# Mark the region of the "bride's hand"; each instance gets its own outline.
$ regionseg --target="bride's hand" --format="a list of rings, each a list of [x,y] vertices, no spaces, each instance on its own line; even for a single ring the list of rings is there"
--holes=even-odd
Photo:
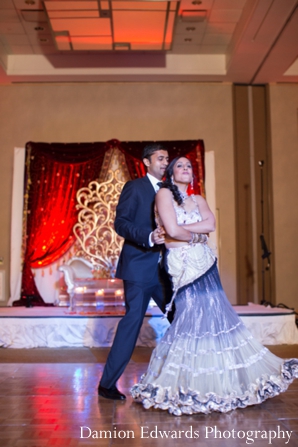
[[[204,233],[192,233],[192,238],[189,243],[192,244],[196,244],[200,243],[204,244],[208,242],[208,235]]]
[[[208,235],[204,233],[201,233],[200,236],[201,236],[199,242],[200,243],[207,243],[208,241]]]

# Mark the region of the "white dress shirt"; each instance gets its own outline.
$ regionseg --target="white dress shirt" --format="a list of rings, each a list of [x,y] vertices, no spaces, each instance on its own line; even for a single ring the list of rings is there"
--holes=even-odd
[[[151,183],[153,187],[156,192],[160,189],[159,188],[158,184],[161,180],[158,179],[151,175],[151,174],[148,173],[146,174]],[[152,246],[153,248],[154,244],[151,239],[151,237],[152,231],[149,236],[149,244],[151,248]]]
[[[148,177],[156,193],[159,189],[158,183],[162,181],[158,179],[151,175],[152,174],[147,173],[147,177]]]

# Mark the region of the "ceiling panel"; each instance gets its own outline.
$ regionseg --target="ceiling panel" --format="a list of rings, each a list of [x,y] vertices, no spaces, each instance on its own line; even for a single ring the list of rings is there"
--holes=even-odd
[[[86,0],[78,1],[80,0],[73,1],[69,0],[65,1],[61,0],[48,0],[44,2],[47,11],[57,10],[62,11],[80,10],[82,11],[90,9],[98,9],[98,5],[97,1],[84,1]]]
[[[297,9],[297,0],[288,0],[285,2],[282,0],[262,0],[257,1],[248,1],[243,11],[243,14],[237,25],[232,39],[228,49],[227,68],[232,80],[247,84],[261,82],[260,74],[265,66],[268,66],[269,57],[274,54],[277,43],[281,42],[282,51],[274,58],[274,68],[266,70],[266,78],[269,82],[273,82],[277,79],[281,80],[281,74],[278,66],[281,70],[287,59],[287,54],[289,49],[294,50],[296,56],[298,43],[297,32],[298,27],[296,22],[293,30],[285,40],[282,38],[284,31],[290,28],[291,18]]]
[[[75,37],[71,38],[72,45],[74,50],[79,50],[79,51],[92,49],[93,50],[112,50],[112,37],[110,36],[96,36],[92,37]]]
[[[57,50],[55,45],[51,44],[49,45],[31,45],[33,53],[38,55],[49,54],[53,55],[53,54],[57,53]]]
[[[181,22],[183,21],[178,20],[176,24],[175,31],[175,35],[184,34],[190,34],[194,33],[199,34],[204,34],[207,24],[207,22],[191,23]]]
[[[159,51],[163,49],[163,47],[162,43],[158,42],[154,42],[146,43],[142,42],[138,43],[139,42],[135,42],[129,45],[128,48],[129,49],[130,48],[131,50],[138,51]],[[117,45],[117,44],[118,43],[114,44]]]
[[[1,0],[0,5],[0,10],[3,9],[14,9],[14,4],[12,0]]]
[[[51,19],[52,28],[54,32],[61,31],[67,31],[72,36],[96,36],[111,35],[111,28],[109,19],[101,18],[77,19],[78,18],[70,19],[58,19],[54,18],[56,19]]]
[[[134,1],[130,2],[122,1],[113,1],[111,2],[113,11],[121,11],[119,10],[125,11],[129,10],[136,11],[166,11],[168,6],[168,2],[160,1]],[[175,3],[177,2],[172,2]]]
[[[202,44],[207,45],[217,45],[215,46],[222,45],[228,45],[232,37],[232,35],[230,34],[205,34],[204,38],[203,39]]]
[[[202,44],[200,47],[200,53],[203,54],[225,54],[228,46],[226,45],[206,45]]]
[[[206,33],[209,34],[233,34],[234,30],[235,30],[236,22],[234,23],[227,23],[215,22],[211,22],[213,23],[209,23],[206,27]]]
[[[275,80],[281,82],[298,82],[298,76],[294,74],[288,75],[284,75],[297,58],[298,50],[297,52],[298,44],[298,6],[293,11],[290,18],[288,19],[285,27],[283,27],[279,35],[279,38],[275,40],[274,44],[272,45],[271,50],[261,65],[255,77],[255,82],[261,83],[265,83],[267,79],[272,79],[272,74],[275,73]]]
[[[9,34],[7,35],[14,34],[22,34],[24,33],[24,29],[21,23],[13,22],[0,22],[0,34]]]
[[[2,39],[6,44],[11,45],[29,45],[30,43],[28,36],[27,36],[24,34],[8,34],[3,37],[2,38]]]
[[[28,2],[27,4],[25,0],[13,0],[13,2],[16,8],[20,10],[23,9],[33,9],[31,10],[43,9],[43,5],[41,0],[33,0],[35,1],[31,4]],[[2,0],[1,1],[2,3]]]
[[[239,19],[242,13],[242,9],[215,9],[211,12],[209,20],[211,23],[214,22],[220,22],[224,23],[229,22],[236,23]]]
[[[25,54],[23,55],[30,54],[34,54],[34,53],[33,49],[31,45],[10,45],[10,50],[11,50],[13,54]]]
[[[18,23],[19,19],[18,15],[16,11],[17,10],[12,9],[0,9],[0,21],[17,21]]]
[[[175,42],[175,47],[176,49],[176,45],[180,45],[182,44],[186,45],[190,43],[195,44],[196,46],[202,43],[203,35],[201,34],[195,33],[191,33],[193,34],[187,33],[189,34],[180,34],[175,36],[174,44]]]
[[[42,46],[47,45],[53,45],[53,38],[51,34],[45,34],[47,33],[39,34],[41,33],[37,33],[35,34],[29,34],[28,36],[29,42],[33,45],[38,45]]]
[[[79,19],[80,17],[81,19],[99,17],[99,10],[84,10],[64,11],[59,11],[53,10],[55,11],[48,11],[48,15],[50,19],[58,18],[63,18],[68,19],[75,18]]]
[[[238,9],[243,8],[246,2],[246,0],[214,0],[214,2],[213,7],[219,9]]]
[[[165,27],[166,11],[113,11],[114,35],[115,42],[125,42],[150,43],[157,43],[162,44],[164,35]]]
[[[51,29],[49,25],[47,23],[43,22],[42,23],[38,22],[27,22],[23,21],[22,24],[23,27],[27,35],[32,34],[37,34],[37,33],[41,34],[46,33],[44,34],[49,34],[51,33]]]
[[[199,50],[200,52],[201,46],[197,44],[191,44],[184,42],[183,44],[175,43],[173,44],[173,48],[175,52],[175,54],[179,55],[184,54],[197,54]]]

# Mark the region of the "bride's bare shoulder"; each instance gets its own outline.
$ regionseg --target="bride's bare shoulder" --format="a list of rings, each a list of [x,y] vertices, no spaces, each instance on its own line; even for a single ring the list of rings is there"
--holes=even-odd
[[[196,195],[195,197],[197,201],[198,206],[201,213],[211,212],[210,208],[206,200],[200,195]]]
[[[206,203],[206,200],[201,195],[197,194],[196,196],[195,194],[195,197],[198,203]]]

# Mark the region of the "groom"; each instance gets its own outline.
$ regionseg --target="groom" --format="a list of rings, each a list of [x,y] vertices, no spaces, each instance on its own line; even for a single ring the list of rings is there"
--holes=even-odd
[[[126,314],[119,323],[117,330],[98,388],[98,394],[104,398],[122,400],[126,398],[116,387],[116,382],[122,374],[132,355],[149,301],[151,296],[164,313],[166,301],[170,301],[171,289],[169,281],[160,266],[159,262],[161,246],[164,242],[164,236],[156,227],[154,217],[154,206],[155,194],[158,189],[157,183],[162,180],[169,160],[168,152],[162,145],[154,144],[145,147],[143,153],[143,162],[147,169],[147,176],[126,183],[122,191],[116,211],[115,226],[116,232],[125,239],[117,268],[116,277],[123,279],[126,309]]]

